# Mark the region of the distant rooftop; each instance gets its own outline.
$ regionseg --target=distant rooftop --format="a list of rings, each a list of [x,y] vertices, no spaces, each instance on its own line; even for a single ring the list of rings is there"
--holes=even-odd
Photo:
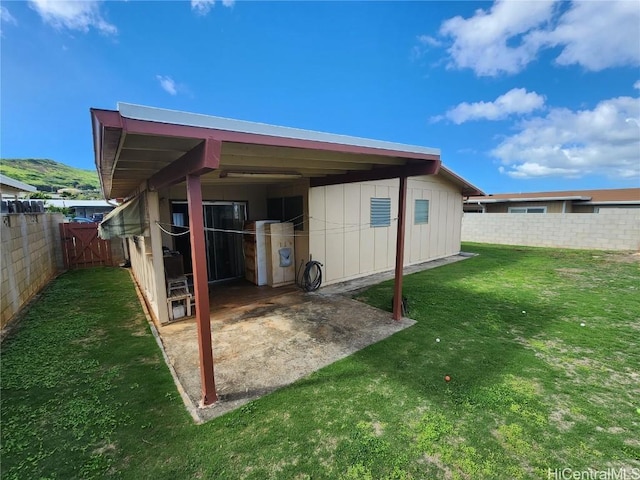
[[[34,192],[38,191],[36,187],[17,180],[2,174],[0,174],[0,192],[3,194],[12,194],[14,195],[18,193]]]
[[[116,205],[110,203],[105,200],[96,200],[56,199],[48,199],[45,201],[47,206],[62,207],[62,208],[83,207],[96,207],[115,208]]]
[[[640,203],[640,188],[626,188],[624,189],[605,189],[539,192],[515,193],[506,193],[481,196],[474,196],[470,197],[467,203],[498,203],[532,201],[558,201],[569,200],[585,202],[590,204],[620,202],[629,203]]]

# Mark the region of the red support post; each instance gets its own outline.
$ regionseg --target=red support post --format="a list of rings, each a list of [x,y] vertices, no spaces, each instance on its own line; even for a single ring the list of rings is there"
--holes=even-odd
[[[399,176],[400,183],[397,222],[397,235],[396,258],[394,290],[393,313],[393,319],[397,321],[402,320],[402,288],[403,276],[404,254],[405,223],[407,184],[407,176]]]
[[[194,284],[200,367],[203,405],[210,405],[218,400],[216,390],[214,376],[214,366],[212,346],[207,267],[205,245],[204,226],[201,185],[200,177],[195,175],[186,175],[189,224]]]

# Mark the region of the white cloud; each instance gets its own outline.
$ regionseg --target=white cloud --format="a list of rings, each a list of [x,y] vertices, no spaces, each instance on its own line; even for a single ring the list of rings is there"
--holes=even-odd
[[[640,91],[640,80],[639,80],[635,82],[633,86],[635,89],[639,89]]]
[[[101,1],[95,0],[75,1],[71,0],[29,0],[30,6],[37,11],[45,23],[47,23],[56,28],[67,28],[73,30],[78,30],[84,32],[88,32],[90,28],[94,28],[105,34],[117,34],[117,27],[107,22],[103,17],[100,8]]]
[[[174,80],[170,76],[156,75],[156,79],[159,81],[161,88],[171,95],[177,95],[178,91],[178,87]]]
[[[453,42],[447,50],[451,57],[450,67],[465,68],[472,68],[478,75],[491,76],[501,73],[516,73],[524,68],[536,56],[536,48],[525,40],[523,35],[535,28],[542,26],[552,17],[554,6],[553,0],[542,0],[524,4],[520,2],[497,0],[488,12],[479,8],[473,17],[467,19],[457,16],[442,23],[440,35],[453,38]],[[516,42],[517,46],[509,46]]]
[[[615,178],[640,178],[640,129],[637,124],[626,120],[640,118],[640,99],[624,96],[601,101],[593,110],[572,111],[564,108],[554,108],[545,116],[523,121],[518,127],[519,132],[503,140],[491,153],[505,165],[501,171],[514,178],[523,178],[557,176],[577,178],[587,175],[603,175]]]
[[[434,48],[438,48],[443,45],[442,41],[434,37],[427,35],[420,35],[416,37],[417,44],[412,48],[411,53],[411,59],[416,60],[422,58],[425,53],[429,50]]]
[[[207,15],[211,9],[215,4],[215,0],[191,0],[191,9],[199,15]]]
[[[439,40],[431,36],[425,35],[421,35],[417,37],[418,42],[422,45],[430,47],[438,47],[442,46],[442,41]]]
[[[18,25],[16,20],[11,14],[7,8],[3,6],[0,6],[0,22],[14,25]]]
[[[442,23],[439,34],[449,39],[450,68],[471,68],[478,76],[495,76],[502,73],[511,74],[518,73],[534,60],[542,49],[553,48],[561,49],[555,60],[560,65],[578,64],[589,70],[597,71],[611,67],[640,65],[640,28],[640,10],[636,1],[622,0],[596,1],[574,1],[563,11],[560,4],[550,0],[524,2],[497,0],[489,10],[478,9],[473,16],[467,19],[457,16]]]
[[[191,0],[191,8],[196,14],[204,16],[208,14],[215,4],[215,0]],[[235,4],[235,0],[222,0],[222,5],[225,7],[231,7]]]
[[[538,37],[543,46],[557,47],[561,45],[562,51],[555,61],[561,65],[578,64],[591,71],[598,71],[611,67],[631,65],[640,65],[640,7],[637,1],[622,0],[624,1],[587,1],[573,2],[571,8],[561,17],[554,31],[537,33],[531,38],[532,42]]]
[[[495,99],[495,101],[487,102],[482,101],[473,103],[464,102],[447,111],[444,117],[450,120],[456,124],[460,124],[467,121],[483,119],[492,120],[498,120],[503,119],[513,114],[522,115],[544,107],[545,97],[534,92],[528,92],[523,88],[515,88]],[[443,117],[438,116],[433,118],[439,120]]]

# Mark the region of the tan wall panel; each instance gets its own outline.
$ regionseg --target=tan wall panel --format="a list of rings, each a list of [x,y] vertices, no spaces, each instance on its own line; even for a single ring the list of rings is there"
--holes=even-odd
[[[414,225],[415,206],[416,200],[422,198],[422,190],[415,188],[407,188],[407,223],[410,227],[405,234],[404,255],[410,262],[415,262],[420,256],[420,237],[422,230],[419,225]]]
[[[398,226],[397,222],[399,201],[399,180],[396,185],[388,187],[388,194],[391,200],[391,223],[387,230],[387,247],[386,268],[395,268],[396,249],[396,245]],[[405,226],[408,220],[405,216]]]
[[[370,184],[354,184],[348,188],[358,188],[360,192],[360,273],[367,273],[373,272],[375,268],[375,229],[370,227],[370,198],[375,197],[375,187]]]
[[[313,188],[309,190],[309,227],[310,231],[309,236],[309,252],[313,259],[323,263],[325,262],[326,242],[325,230],[326,226],[325,207],[325,188]]]
[[[363,228],[360,224],[361,207],[360,200],[360,187],[356,188],[351,188],[353,187],[345,184],[344,193],[344,221],[345,225],[344,244],[344,254],[345,264],[344,273],[345,277],[351,277],[360,273],[360,240],[361,232]]]
[[[388,262],[388,232],[391,227],[372,227],[374,231],[374,271],[380,271],[386,269]],[[375,185],[375,197],[380,198],[390,198],[389,186],[385,185]],[[391,218],[393,219],[396,215],[397,210],[394,211],[393,206],[391,209]],[[392,224],[394,223],[392,219]]]
[[[315,233],[310,241],[310,252],[316,257],[320,251],[327,264],[325,271],[325,284],[378,272],[392,270],[395,265],[399,180],[347,184],[337,187],[316,187],[309,190],[309,207],[311,216],[325,215],[335,224],[326,224],[331,230]],[[405,264],[418,263],[459,252],[460,244],[460,223],[462,212],[462,197],[455,187],[440,178],[429,176],[408,179],[405,242]],[[390,227],[370,227],[370,201],[373,197],[390,199],[392,221]],[[414,225],[414,208],[416,199],[426,199],[430,200],[429,223],[421,225]],[[334,257],[343,264],[342,270],[333,265]],[[337,237],[342,238],[343,246],[341,250]],[[335,225],[341,219],[343,229]],[[342,217],[338,214],[342,202]],[[321,236],[326,240],[322,244]],[[325,228],[319,224],[317,228]]]
[[[344,195],[345,185],[333,185],[326,187],[325,195],[326,229],[326,251],[331,253],[326,256],[325,270],[325,274],[327,281],[339,279],[344,277],[344,214],[345,206]]]
[[[460,252],[460,233],[461,225],[462,203],[462,198],[450,192],[449,195],[449,200],[451,211],[449,219],[449,236],[447,239],[447,254],[458,253]]]
[[[434,202],[433,201],[433,190],[422,189],[420,190],[422,199],[429,201],[429,215],[428,222],[429,223],[414,227],[419,232],[420,240],[418,247],[416,250],[416,256],[411,262],[418,262],[426,258],[431,258],[435,250],[430,241],[434,228],[432,228],[433,222],[432,215]]]

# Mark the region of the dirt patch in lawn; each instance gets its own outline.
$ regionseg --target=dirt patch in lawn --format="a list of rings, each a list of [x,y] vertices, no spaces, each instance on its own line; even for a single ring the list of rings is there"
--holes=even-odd
[[[602,256],[603,259],[608,262],[619,263],[640,263],[640,252],[618,252],[614,253],[607,253]],[[599,258],[599,256],[594,256],[594,258]]]

